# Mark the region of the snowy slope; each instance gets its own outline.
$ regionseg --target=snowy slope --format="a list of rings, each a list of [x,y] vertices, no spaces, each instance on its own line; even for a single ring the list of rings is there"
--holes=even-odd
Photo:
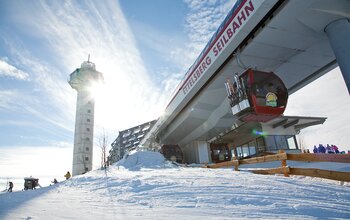
[[[274,218],[283,219],[300,219],[331,218],[350,219],[350,184],[315,178],[271,176],[255,175],[248,172],[236,172],[229,169],[218,169],[190,168],[178,167],[165,161],[161,154],[149,152],[138,152],[110,167],[107,171],[97,170],[51,186],[32,191],[8,193],[0,195],[0,219],[161,219],[234,219],[257,218],[270,219]]]

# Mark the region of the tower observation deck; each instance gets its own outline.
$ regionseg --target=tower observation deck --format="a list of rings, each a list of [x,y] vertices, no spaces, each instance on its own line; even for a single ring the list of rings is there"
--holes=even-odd
[[[81,64],[81,67],[72,72],[68,81],[72,88],[77,91],[76,115],[75,122],[74,147],[73,154],[73,170],[72,172],[73,176],[83,174],[91,170],[92,170],[93,152],[93,142],[94,120],[94,98],[91,93],[91,88],[93,84],[99,81],[103,80],[103,76],[101,72],[96,71],[95,64],[89,61],[86,61]]]

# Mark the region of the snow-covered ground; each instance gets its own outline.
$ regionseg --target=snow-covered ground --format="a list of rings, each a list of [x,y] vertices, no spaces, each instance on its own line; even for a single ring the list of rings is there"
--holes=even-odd
[[[236,172],[231,169],[208,169],[196,167],[179,167],[165,161],[159,153],[149,152],[138,152],[110,167],[107,171],[97,170],[51,186],[31,191],[21,191],[0,194],[0,219],[161,219],[243,219],[247,218],[280,219],[350,219],[350,184],[316,178],[272,176],[257,175],[244,171]]]

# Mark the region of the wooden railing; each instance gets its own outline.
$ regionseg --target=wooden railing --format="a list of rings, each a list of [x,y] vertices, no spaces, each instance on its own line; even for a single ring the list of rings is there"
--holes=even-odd
[[[251,172],[258,174],[283,174],[287,177],[290,175],[301,175],[306,176],[323,178],[341,181],[345,181],[350,182],[350,172],[345,172],[326,170],[317,169],[311,168],[293,168],[287,166],[287,160],[295,161],[314,162],[329,162],[346,163],[350,163],[350,154],[312,154],[308,153],[300,154],[288,154],[282,151],[278,152],[280,153],[260,157],[256,157],[248,159],[228,161],[211,165],[205,166],[208,168],[235,167],[235,171],[239,171],[239,166],[243,164],[252,164],[268,162],[277,161],[281,161],[281,167],[276,168],[268,169],[251,170]]]

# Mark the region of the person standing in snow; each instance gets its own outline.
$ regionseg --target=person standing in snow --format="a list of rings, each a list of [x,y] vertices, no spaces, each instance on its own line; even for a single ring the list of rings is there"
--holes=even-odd
[[[67,171],[67,172],[64,176],[66,179],[67,181],[71,176],[71,175],[69,171]]]
[[[313,151],[314,153],[318,153],[318,150],[315,144],[314,147]]]
[[[332,148],[335,153],[337,154],[341,153],[339,151],[339,148],[335,145],[331,145]]]
[[[320,153],[326,153],[326,148],[321,144],[319,144],[318,151]]]
[[[329,154],[334,154],[333,150],[329,144],[327,144],[326,148],[326,152]]]
[[[14,186],[12,182],[9,182],[9,187],[8,192],[12,192],[13,186]]]

